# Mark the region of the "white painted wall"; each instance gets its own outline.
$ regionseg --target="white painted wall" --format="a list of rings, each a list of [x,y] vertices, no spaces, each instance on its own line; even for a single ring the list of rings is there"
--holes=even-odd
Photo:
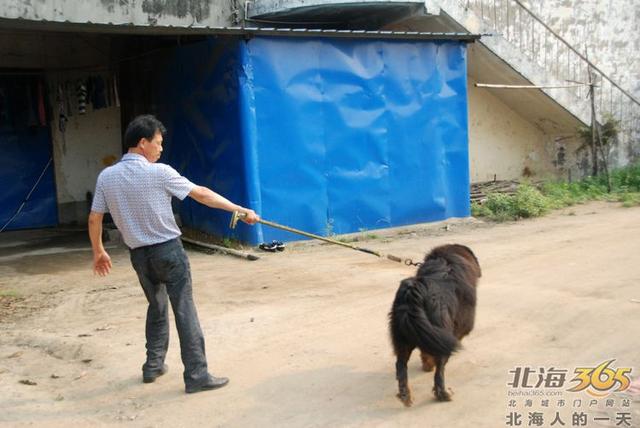
[[[493,180],[495,175],[498,180],[520,179],[526,167],[533,174],[532,179],[538,179],[557,176],[558,172],[554,165],[556,154],[556,146],[551,137],[543,132],[532,123],[516,113],[508,106],[485,89],[474,87],[475,81],[470,78],[468,79],[470,178],[472,183]]]
[[[65,133],[61,132],[58,125],[58,110],[55,105],[53,109],[55,120],[50,123],[51,129],[59,219],[61,224],[74,223],[84,224],[88,215],[89,203],[87,199],[87,192],[94,193],[97,176],[105,168],[120,159],[122,153],[121,140],[120,108],[115,106],[94,110],[89,103],[85,115],[80,115],[76,112],[70,117],[66,124]]]
[[[59,129],[57,120],[51,123],[54,156],[55,162],[55,173],[58,203],[61,204],[85,201],[87,192],[93,193],[97,176],[105,167],[110,165],[122,156],[121,137],[120,108],[115,106],[103,109],[93,110],[89,106],[85,115],[75,114],[69,118],[64,135]],[[55,117],[58,110],[54,107]]]

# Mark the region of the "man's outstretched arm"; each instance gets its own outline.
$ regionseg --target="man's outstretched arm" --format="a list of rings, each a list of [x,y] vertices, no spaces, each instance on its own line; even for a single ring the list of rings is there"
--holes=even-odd
[[[247,214],[241,219],[248,224],[254,224],[259,220],[259,216],[252,210],[235,204],[219,194],[204,186],[197,186],[187,195],[200,203],[209,207],[225,210],[230,212],[239,211]]]

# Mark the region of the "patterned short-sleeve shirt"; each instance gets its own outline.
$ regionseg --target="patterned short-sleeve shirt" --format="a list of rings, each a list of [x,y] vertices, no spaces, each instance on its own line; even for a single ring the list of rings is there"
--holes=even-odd
[[[91,210],[100,213],[110,213],[126,244],[131,249],[165,242],[181,235],[172,211],[171,198],[175,197],[182,200],[193,190],[196,185],[181,175],[169,165],[149,162],[143,155],[128,153],[123,156],[120,162],[102,171],[98,177]]]

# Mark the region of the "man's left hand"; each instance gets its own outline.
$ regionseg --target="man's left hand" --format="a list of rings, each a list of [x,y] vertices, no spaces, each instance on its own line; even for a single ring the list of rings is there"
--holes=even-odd
[[[94,254],[93,269],[94,273],[100,276],[105,276],[109,274],[112,264],[110,257],[107,252],[103,250],[103,251]]]

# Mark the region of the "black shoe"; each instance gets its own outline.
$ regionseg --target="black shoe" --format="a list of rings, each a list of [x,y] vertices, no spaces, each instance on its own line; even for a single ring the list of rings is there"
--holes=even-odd
[[[280,252],[284,251],[285,247],[285,245],[283,242],[279,241],[273,241],[276,247],[276,250]]]
[[[158,371],[148,374],[143,374],[143,383],[152,383],[159,377],[167,373],[168,369],[168,365],[164,364],[163,364],[162,368]]]
[[[220,388],[228,384],[229,379],[225,377],[218,377],[210,376],[207,382],[201,385],[197,386],[186,386],[185,391],[187,393],[195,393],[203,391],[211,390]]]
[[[264,251],[272,252],[276,252],[277,250],[277,245],[274,240],[274,242],[270,243],[263,243],[259,245],[259,248],[263,250]]]

